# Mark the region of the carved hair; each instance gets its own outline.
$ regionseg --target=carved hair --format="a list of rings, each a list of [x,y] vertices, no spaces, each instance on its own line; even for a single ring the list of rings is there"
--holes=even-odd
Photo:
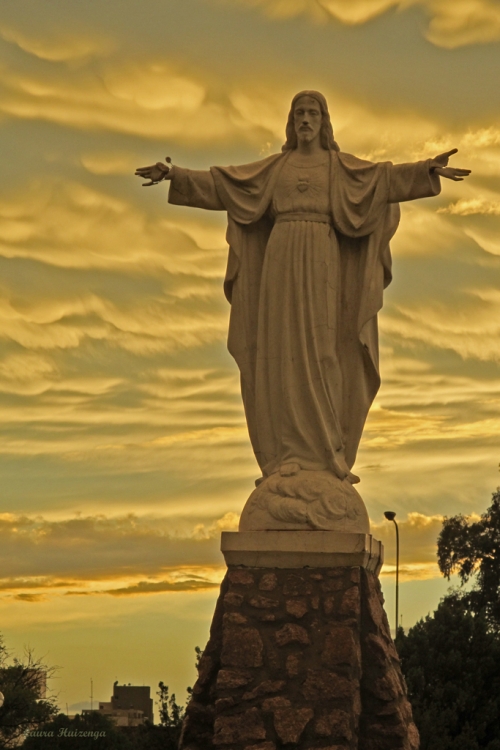
[[[339,147],[335,140],[327,104],[325,97],[319,92],[311,90],[304,90],[295,95],[292,101],[287,123],[286,128],[286,141],[282,148],[282,152],[297,148],[298,142],[297,135],[295,131],[294,115],[294,111],[296,103],[299,98],[307,96],[313,98],[318,102],[322,116],[322,122],[320,130],[320,143],[323,149],[339,151]]]

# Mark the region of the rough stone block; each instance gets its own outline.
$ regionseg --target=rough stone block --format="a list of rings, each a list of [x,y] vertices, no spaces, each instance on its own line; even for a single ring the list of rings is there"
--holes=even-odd
[[[344,593],[339,609],[339,614],[351,617],[359,617],[360,613],[360,595],[358,586],[353,586]]]
[[[224,698],[220,698],[215,701],[215,711],[217,715],[224,712],[235,705],[236,701],[235,697],[226,697]]]
[[[244,624],[248,622],[248,620],[245,616],[238,612],[231,612],[229,613],[225,613],[223,619],[223,625],[234,624],[238,624],[236,625]]]
[[[198,666],[198,682],[200,686],[204,686],[210,678],[214,669],[214,661],[209,655],[204,653],[201,657]]]
[[[249,603],[252,607],[260,609],[271,609],[279,607],[279,603],[277,600],[262,596],[263,595],[259,595],[249,599]]]
[[[214,743],[216,746],[233,745],[240,743],[245,743],[254,740],[261,740],[266,739],[266,733],[262,718],[256,707],[242,713],[230,716],[218,716],[215,721],[214,726]]]
[[[315,732],[320,737],[330,738],[349,741],[352,737],[351,722],[350,715],[344,711],[336,709],[321,714],[315,722]]]
[[[279,739],[285,744],[297,744],[306,726],[313,717],[314,713],[312,709],[308,708],[297,709],[295,708],[280,708],[274,711],[274,726]]]
[[[299,674],[300,669],[301,659],[298,654],[288,654],[286,661],[286,666],[285,666],[288,677],[293,677]]]
[[[329,595],[330,596],[324,596],[323,601],[323,607],[325,614],[329,616],[333,613],[335,606],[335,601],[333,596]]]
[[[369,689],[379,699],[386,702],[396,700],[402,693],[402,686],[395,672],[393,671],[389,671],[383,676],[373,681]]]
[[[225,595],[224,600],[224,605],[231,607],[240,607],[244,601],[244,597],[240,594],[230,591]]]
[[[262,665],[263,644],[262,639],[257,628],[241,627],[228,627],[223,634],[223,643],[221,657],[222,666],[237,667],[258,667]]]
[[[378,666],[384,666],[389,660],[388,646],[380,636],[370,633],[365,639],[366,646],[374,663]]]
[[[286,601],[285,606],[286,612],[294,617],[298,619],[302,618],[309,610],[307,603],[304,600],[292,599]]]
[[[303,645],[308,645],[310,642],[307,632],[304,627],[291,623],[286,623],[281,629],[276,632],[275,637],[277,645],[281,647],[285,646],[291,643],[297,643]]]
[[[347,588],[343,577],[338,577],[336,578],[327,578],[321,585],[321,589],[324,593],[340,591],[341,590]]]
[[[274,622],[278,620],[282,620],[284,615],[270,613],[268,612],[263,612],[265,613],[260,613],[255,616],[259,621],[266,622]]]
[[[291,701],[283,696],[275,696],[277,697],[268,698],[263,701],[262,706],[262,710],[266,712],[271,712],[279,708],[285,708],[291,706]]]
[[[287,596],[302,596],[312,594],[312,587],[310,582],[302,576],[297,574],[288,575],[283,588],[283,593]]]
[[[359,663],[359,653],[352,629],[346,626],[337,626],[331,628],[329,634],[326,636],[324,648],[322,654],[322,661],[327,666],[335,666],[341,664],[348,664],[352,666]]]
[[[218,690],[232,690],[247,685],[253,678],[253,674],[239,670],[221,669],[218,673],[216,685]]]
[[[264,696],[269,694],[276,693],[283,689],[286,683],[282,680],[266,680],[259,685],[251,691],[249,691],[243,694],[243,700],[252,700],[256,698]]]
[[[231,584],[235,585],[239,585],[250,586],[254,584],[255,580],[253,575],[248,571],[241,569],[233,569],[228,571],[228,578]]]
[[[308,669],[307,676],[302,688],[302,694],[306,700],[312,701],[350,698],[357,686],[354,681],[330,671],[320,669],[316,670]]]
[[[276,574],[272,572],[273,573],[264,573],[260,580],[259,586],[259,590],[264,591],[272,591],[276,589],[278,585],[278,580]]]

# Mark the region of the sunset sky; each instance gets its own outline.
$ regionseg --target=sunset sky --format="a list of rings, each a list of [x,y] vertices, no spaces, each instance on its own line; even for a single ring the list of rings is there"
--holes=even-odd
[[[444,181],[441,196],[403,205],[401,226],[393,242],[394,276],[380,320],[382,387],[370,415],[355,468],[375,536],[385,543],[387,564],[382,580],[392,625],[394,593],[394,528],[383,519],[383,510],[395,510],[400,523],[403,578],[399,603],[405,628],[433,609],[449,585],[437,570],[435,541],[444,515],[483,513],[499,481],[500,385],[500,100],[500,2],[493,0],[0,0],[0,119],[3,173],[0,208],[0,629],[8,646],[20,653],[25,645],[61,668],[52,684],[63,709],[88,702],[92,676],[95,700],[109,700],[114,680],[154,686],[163,679],[183,702],[185,686],[194,682],[194,646],[204,646],[224,565],[219,549],[220,529],[233,529],[259,472],[249,443],[240,399],[238,370],[225,348],[229,309],[221,291],[226,259],[225,215],[167,205],[168,183],[144,190],[133,169],[171,156],[174,163],[193,168],[251,162],[280,150],[291,96],[303,88],[319,89],[326,95],[340,149],[374,161],[414,161],[458,147],[451,165],[473,169],[467,182]]]

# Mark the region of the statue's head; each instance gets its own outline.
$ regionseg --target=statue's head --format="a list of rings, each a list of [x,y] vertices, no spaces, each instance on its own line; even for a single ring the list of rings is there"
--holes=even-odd
[[[339,147],[335,140],[325,97],[317,91],[307,90],[298,93],[293,98],[286,128],[286,141],[281,150],[285,151],[297,148],[304,112],[310,128],[309,135],[306,128],[304,128],[303,137],[314,137],[319,132],[320,143],[323,149],[339,151]],[[313,109],[318,111],[317,120]]]

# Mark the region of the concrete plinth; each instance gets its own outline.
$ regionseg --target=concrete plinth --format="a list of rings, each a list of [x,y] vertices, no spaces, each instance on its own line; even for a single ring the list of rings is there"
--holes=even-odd
[[[227,565],[272,568],[334,567],[349,566],[360,566],[378,575],[384,560],[384,546],[369,534],[359,533],[346,533],[331,531],[267,530],[244,532],[222,532],[221,541],[221,549]]]
[[[418,750],[418,733],[413,721],[397,653],[391,638],[378,579],[375,572],[359,565],[312,567],[241,567],[229,566],[216,607],[209,640],[199,665],[199,674],[187,712],[180,746],[181,750],[401,750]],[[232,542],[224,542],[227,554],[235,550]]]

